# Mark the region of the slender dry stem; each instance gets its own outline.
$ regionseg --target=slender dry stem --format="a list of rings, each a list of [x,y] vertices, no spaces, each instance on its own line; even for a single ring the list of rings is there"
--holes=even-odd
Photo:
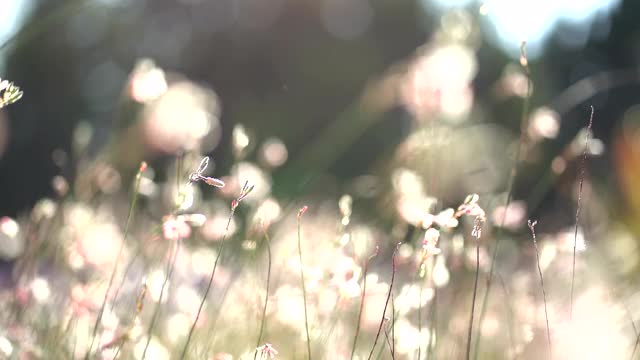
[[[214,279],[217,268],[217,266],[223,252],[229,227],[235,212],[235,207],[232,206],[230,214],[226,225],[224,234],[221,243],[220,249],[216,257],[209,279],[204,295],[203,295],[195,318],[191,326],[185,343],[181,354],[180,359],[184,359],[196,326],[209,293]]]
[[[492,286],[493,278],[497,256],[501,239],[501,233],[504,227],[506,220],[507,211],[513,197],[514,185],[517,173],[517,169],[521,156],[522,148],[525,138],[525,126],[529,113],[531,94],[531,72],[526,53],[526,42],[522,42],[520,50],[521,50],[520,62],[525,72],[527,80],[527,86],[526,95],[524,99],[521,115],[519,143],[517,144],[515,157],[512,166],[507,191],[507,197],[504,208],[504,212],[501,221],[501,225],[497,230],[495,235],[496,241],[492,255],[492,259],[489,272],[486,283],[486,288],[482,303],[479,319],[480,326],[482,325],[488,306],[488,300]],[[481,335],[479,331],[476,337],[475,352],[474,360],[479,355],[480,338]]]
[[[389,332],[387,328],[386,327],[384,328],[385,338],[391,354],[391,358],[394,359],[395,359],[394,350],[392,343],[392,342],[389,337]],[[392,301],[393,303],[393,300]]]
[[[531,222],[531,220],[528,220],[528,226],[532,234],[532,236],[536,254],[537,267],[539,275],[542,290],[544,307],[547,335],[548,347],[549,355],[549,359],[552,359],[552,345],[550,333],[550,328],[549,323],[547,306],[546,295],[543,276],[540,264],[539,251],[536,238],[535,230],[535,226],[537,223],[537,221]]]
[[[258,349],[261,343],[266,321],[266,316],[270,286],[271,270],[271,261],[272,256],[271,252],[270,239],[266,228],[264,226],[262,227],[267,247],[268,257],[267,277],[266,282],[266,289],[265,300],[262,313],[260,329],[257,341],[256,349],[254,355],[254,360],[257,358]]]
[[[144,360],[152,337],[152,333],[154,328],[161,308],[163,296],[167,285],[171,277],[180,251],[180,247],[182,239],[178,238],[174,247],[175,249],[171,252],[167,260],[166,275],[162,285],[159,296],[158,303],[154,309],[150,324],[147,331],[147,337],[144,349],[142,355],[142,360]],[[177,156],[176,173],[176,182],[178,197],[180,200],[182,195],[180,187],[182,167],[183,155],[182,153]],[[175,216],[179,210],[182,204],[178,202],[171,214]]]
[[[369,263],[374,257],[378,255],[380,247],[376,246],[375,251],[366,261],[364,266],[363,273],[363,287],[357,321],[350,359],[354,358],[357,342],[360,331],[360,327],[364,305],[366,297],[366,289],[367,281],[366,281],[368,270]]]
[[[124,250],[134,212],[136,207],[141,177],[147,166],[144,161],[140,166],[135,179],[133,191],[131,198],[123,239],[120,245],[109,280],[101,306],[93,328],[90,345],[85,355],[85,360],[89,359],[92,352],[98,330],[98,328],[105,310],[109,294],[117,273],[118,265],[124,253]]]
[[[402,243],[398,243],[393,253],[392,258],[392,273],[390,285],[382,316],[376,336],[368,358],[368,360],[372,358],[373,354],[383,328],[386,317],[386,313],[389,302],[392,296],[394,282],[396,270],[395,256],[401,244]]]
[[[585,174],[586,162],[588,151],[588,147],[589,137],[592,127],[594,112],[594,107],[591,105],[591,113],[585,139],[585,145],[581,164],[579,185],[577,206],[575,219],[574,238],[572,269],[572,273],[570,297],[570,321],[572,321],[573,310],[574,294],[575,270],[577,246],[577,240],[579,220],[581,209],[581,205],[583,185]]]

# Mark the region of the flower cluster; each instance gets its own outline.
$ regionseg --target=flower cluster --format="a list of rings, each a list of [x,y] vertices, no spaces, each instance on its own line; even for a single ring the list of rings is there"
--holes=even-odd
[[[266,343],[265,345],[261,346],[256,349],[261,355],[261,358],[266,358],[268,355],[269,359],[274,359],[278,352],[270,343]]]
[[[23,96],[23,92],[21,91],[19,87],[15,86],[13,83],[3,79],[0,83],[0,109],[8,105],[12,104],[16,102]]]
[[[474,223],[474,227],[472,231],[472,235],[478,240],[481,236],[482,225],[486,219],[486,215],[484,210],[480,207],[478,203],[479,197],[477,194],[471,194],[465,199],[464,203],[459,206],[456,212],[456,217],[459,217],[463,215],[475,217]]]
[[[481,234],[481,227],[486,218],[485,212],[478,204],[479,197],[476,193],[468,196],[463,203],[455,211],[451,208],[442,211],[436,215],[430,214],[426,214],[422,221],[422,227],[425,231],[422,242],[422,262],[431,255],[439,255],[442,251],[437,246],[442,230],[449,230],[458,226],[458,218],[464,215],[469,216],[475,216],[475,221],[472,236],[479,238]]]

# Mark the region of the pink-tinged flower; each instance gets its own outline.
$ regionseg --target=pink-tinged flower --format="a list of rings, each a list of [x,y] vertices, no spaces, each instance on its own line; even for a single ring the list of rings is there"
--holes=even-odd
[[[240,202],[246,198],[253,190],[254,189],[254,185],[249,185],[249,181],[245,181],[245,182],[241,190],[239,195],[236,199],[232,200],[231,205],[232,211],[236,211],[234,210],[239,206]]]
[[[175,217],[171,216],[169,217],[165,217],[163,224],[163,234],[166,239],[170,240],[174,240],[183,239],[189,237],[191,233],[191,227],[187,223],[182,217]]]
[[[299,211],[297,217],[300,218],[305,214],[308,209],[308,205],[307,207],[306,205],[302,207]]]
[[[270,343],[266,343],[265,345],[257,348],[257,351],[261,353],[261,357],[267,356],[271,359],[274,359],[278,352]]]
[[[484,211],[478,204],[479,196],[476,194],[471,194],[465,199],[464,203],[459,206],[455,214],[456,218],[463,215],[472,216],[482,219],[484,221],[486,216]]]
[[[455,216],[459,217],[463,215],[474,216],[475,218],[474,226],[472,231],[472,235],[478,240],[481,236],[482,226],[486,218],[485,212],[478,204],[479,197],[476,193],[471,195],[467,196],[463,204],[459,206],[456,212]]]
[[[425,256],[430,255],[437,255],[441,253],[441,249],[437,248],[437,243],[439,239],[440,235],[439,231],[433,228],[426,229],[423,239],[423,248]]]

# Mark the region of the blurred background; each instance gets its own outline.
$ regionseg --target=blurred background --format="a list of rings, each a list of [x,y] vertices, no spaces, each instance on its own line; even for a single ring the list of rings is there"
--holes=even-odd
[[[22,99],[0,111],[0,215],[15,223],[3,230],[2,282],[6,289],[37,289],[62,282],[73,303],[90,286],[104,286],[117,252],[116,241],[128,242],[122,289],[134,303],[141,277],[163,279],[165,250],[140,247],[171,235],[158,230],[177,204],[181,213],[203,213],[207,221],[177,235],[196,241],[177,249],[176,276],[193,280],[186,289],[174,283],[160,328],[182,329],[191,322],[211,264],[193,265],[218,250],[229,212],[228,205],[246,180],[256,186],[232,223],[232,247],[212,293],[223,299],[210,307],[224,310],[224,299],[247,305],[218,319],[232,323],[255,307],[253,288],[264,290],[264,270],[248,268],[266,262],[259,222],[273,232],[275,285],[270,334],[297,334],[301,320],[294,304],[280,304],[284,298],[298,298],[297,266],[287,262],[295,246],[295,215],[301,206],[309,204],[306,252],[327,256],[310,260],[312,311],[318,339],[327,339],[333,359],[348,358],[353,327],[336,320],[332,305],[348,299],[352,324],[359,302],[345,293],[353,278],[361,295],[364,262],[378,245],[381,252],[372,262],[381,295],[389,284],[393,246],[401,240],[398,297],[415,298],[416,278],[409,275],[425,264],[420,254],[425,216],[458,206],[468,194],[477,193],[487,214],[487,237],[482,241],[480,307],[488,273],[503,274],[485,309],[474,349],[480,358],[538,358],[547,345],[533,245],[526,220],[535,218],[550,302],[555,354],[566,355],[567,336],[587,344],[577,358],[626,358],[637,351],[635,319],[640,319],[638,287],[640,216],[640,30],[640,2],[629,0],[537,1],[516,0],[7,0],[0,8],[0,75],[25,91]],[[444,358],[462,358],[475,263],[474,243],[469,241],[470,225],[464,222],[441,240],[444,253],[431,260],[429,280],[420,285],[420,305],[411,305],[398,326],[398,358],[424,358],[432,353]],[[575,239],[579,242],[577,320],[569,321],[567,305],[579,188],[582,179],[581,216]],[[131,185],[142,160],[150,165],[139,191],[142,198],[131,239],[123,239]],[[230,340],[233,335],[218,335],[193,358],[208,358],[224,352],[239,358],[255,341]],[[199,183],[178,201],[175,196],[205,155],[211,158],[206,175],[220,177],[228,185],[218,191]],[[160,331],[152,337],[157,359],[179,352],[185,332],[168,335]],[[80,329],[90,329],[96,315],[95,304],[65,320]],[[281,358],[304,358],[304,337],[297,346],[281,343]],[[364,318],[362,348],[371,345],[378,320]],[[56,307],[68,301],[65,296],[37,299],[33,306]],[[33,355],[42,341],[33,322],[8,319],[33,331]],[[515,160],[517,164],[511,204],[505,209]],[[595,111],[588,149],[584,147],[592,106]],[[19,353],[11,334],[0,333],[13,347],[9,354]],[[79,355],[91,345],[78,334]],[[129,310],[116,311],[115,329]],[[137,345],[132,343],[128,355],[141,358]],[[373,306],[371,317],[382,316],[382,308]],[[503,242],[497,256],[492,255],[498,238]],[[513,311],[503,320],[505,301]]]

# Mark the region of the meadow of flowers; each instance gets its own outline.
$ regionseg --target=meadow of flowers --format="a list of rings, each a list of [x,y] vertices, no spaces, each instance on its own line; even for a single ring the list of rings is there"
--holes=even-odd
[[[56,195],[39,200],[27,213],[0,219],[0,257],[11,264],[0,292],[0,359],[332,359],[627,359],[638,355],[640,304],[623,280],[638,264],[638,248],[629,232],[613,219],[589,177],[589,163],[605,154],[604,144],[592,130],[599,117],[598,109],[586,106],[574,140],[555,153],[540,180],[522,197],[515,196],[515,182],[521,170],[542,162],[542,150],[561,131],[563,115],[543,104],[532,104],[531,69],[523,42],[519,63],[508,64],[494,88],[495,101],[514,101],[523,111],[513,131],[491,124],[477,104],[472,81],[479,72],[473,19],[454,13],[441,23],[430,40],[410,58],[372,80],[349,110],[356,114],[333,124],[300,152],[292,153],[282,139],[262,136],[239,123],[232,126],[229,143],[221,142],[224,104],[213,90],[144,58],[131,70],[117,105],[128,117],[96,151],[94,145],[95,129],[85,121],[74,129],[72,152],[51,154],[55,163],[74,170],[50,179]],[[395,106],[405,108],[412,124],[407,137],[367,172],[342,182],[323,174],[335,159],[341,157],[362,131]],[[318,170],[308,189],[287,197],[275,191],[277,170],[302,163]],[[542,202],[543,189],[563,183],[566,208],[572,223],[559,224],[548,217],[532,218],[528,211]],[[7,80],[0,82],[0,107],[29,102],[29,95]],[[219,167],[209,154],[223,147],[231,166]]]

